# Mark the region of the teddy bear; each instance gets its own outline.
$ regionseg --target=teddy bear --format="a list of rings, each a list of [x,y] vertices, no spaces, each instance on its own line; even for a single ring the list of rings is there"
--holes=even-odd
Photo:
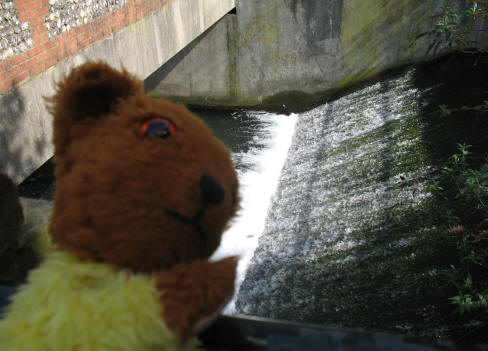
[[[50,207],[49,202],[41,199],[19,198],[16,186],[8,176],[7,174],[0,173],[0,284],[7,286],[15,286],[25,282],[28,271],[38,265],[43,254],[44,244],[43,236],[41,233],[44,226],[50,213]]]
[[[53,134],[56,186],[48,229],[52,247],[39,266],[29,272],[26,283],[20,286],[5,309],[0,324],[0,350],[33,350],[194,350],[200,347],[196,333],[217,315],[233,295],[237,258],[230,257],[215,261],[208,260],[218,246],[223,232],[239,208],[238,182],[230,151],[212,134],[201,120],[182,105],[161,99],[151,98],[144,92],[142,82],[125,70],[117,70],[103,62],[87,62],[75,68],[57,84],[54,96],[48,99],[48,108],[53,117]]]

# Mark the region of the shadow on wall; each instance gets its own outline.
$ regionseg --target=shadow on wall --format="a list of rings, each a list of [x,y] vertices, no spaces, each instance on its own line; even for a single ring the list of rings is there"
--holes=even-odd
[[[5,173],[11,177],[15,183],[19,183],[24,178],[34,171],[35,167],[39,166],[39,160],[46,152],[49,141],[42,137],[43,132],[36,128],[42,128],[42,124],[40,120],[39,116],[30,116],[28,125],[26,122],[26,116],[29,112],[26,106],[26,99],[16,85],[0,98],[0,172]],[[39,120],[39,124],[33,124]]]
[[[164,80],[164,78],[184,60],[188,55],[205,37],[217,24],[214,24],[204,32],[197,37],[171,58],[144,80],[144,89],[146,92],[150,92],[157,87],[160,82]]]
[[[305,24],[298,26],[302,31],[310,51],[308,55],[319,55],[320,49],[317,43],[327,39],[339,38],[341,33],[341,23],[343,0],[327,1],[286,0],[286,3],[292,12],[295,21]]]

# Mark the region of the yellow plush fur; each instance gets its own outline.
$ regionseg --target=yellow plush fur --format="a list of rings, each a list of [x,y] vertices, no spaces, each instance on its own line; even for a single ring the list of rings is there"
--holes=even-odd
[[[29,284],[23,286],[15,296],[0,324],[0,351],[26,351],[71,350],[102,351],[115,350],[120,351],[169,350],[197,350],[197,339],[192,339],[183,345],[167,327],[161,317],[164,313],[154,281],[149,277],[114,268],[108,264],[80,260],[71,254],[60,251],[53,251],[48,254],[43,265],[31,272],[29,276]]]

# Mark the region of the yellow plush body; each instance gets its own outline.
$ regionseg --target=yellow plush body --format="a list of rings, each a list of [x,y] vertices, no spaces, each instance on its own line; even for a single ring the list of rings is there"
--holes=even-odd
[[[146,275],[129,273],[129,271],[118,270],[107,264],[79,260],[73,255],[60,251],[55,251],[48,254],[42,265],[30,273],[27,285],[23,286],[13,299],[0,323],[0,350],[7,351],[64,350],[91,351],[126,350],[137,351],[152,350],[197,350],[197,339],[192,339],[183,345],[167,327],[161,317],[164,313],[158,298],[159,294],[152,279]]]
[[[239,207],[238,182],[230,151],[210,131],[200,119],[183,106],[161,99],[153,99],[145,94],[142,82],[125,71],[118,71],[103,62],[88,62],[75,68],[57,84],[55,94],[49,101],[49,109],[53,116],[53,142],[55,147],[56,187],[48,231],[43,232],[39,240],[40,256],[44,258],[41,266],[30,272],[27,282],[12,299],[12,304],[5,310],[0,323],[0,351],[92,351],[197,350],[197,341],[192,336],[216,316],[233,294],[237,260],[233,256],[212,262],[208,260],[218,246],[223,232]]]

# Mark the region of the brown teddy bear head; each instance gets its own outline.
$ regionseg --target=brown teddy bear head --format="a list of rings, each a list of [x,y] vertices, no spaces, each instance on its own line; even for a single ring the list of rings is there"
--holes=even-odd
[[[58,248],[72,253],[83,259],[102,261],[139,272],[148,272],[168,268],[176,263],[209,257],[219,245],[221,236],[230,218],[235,214],[238,204],[238,184],[230,152],[207,128],[202,121],[182,105],[148,97],[143,91],[141,82],[125,71],[120,72],[103,63],[86,63],[74,69],[57,87],[57,92],[50,100],[50,110],[54,118],[54,136],[56,171],[56,188],[50,230],[54,242]]]

